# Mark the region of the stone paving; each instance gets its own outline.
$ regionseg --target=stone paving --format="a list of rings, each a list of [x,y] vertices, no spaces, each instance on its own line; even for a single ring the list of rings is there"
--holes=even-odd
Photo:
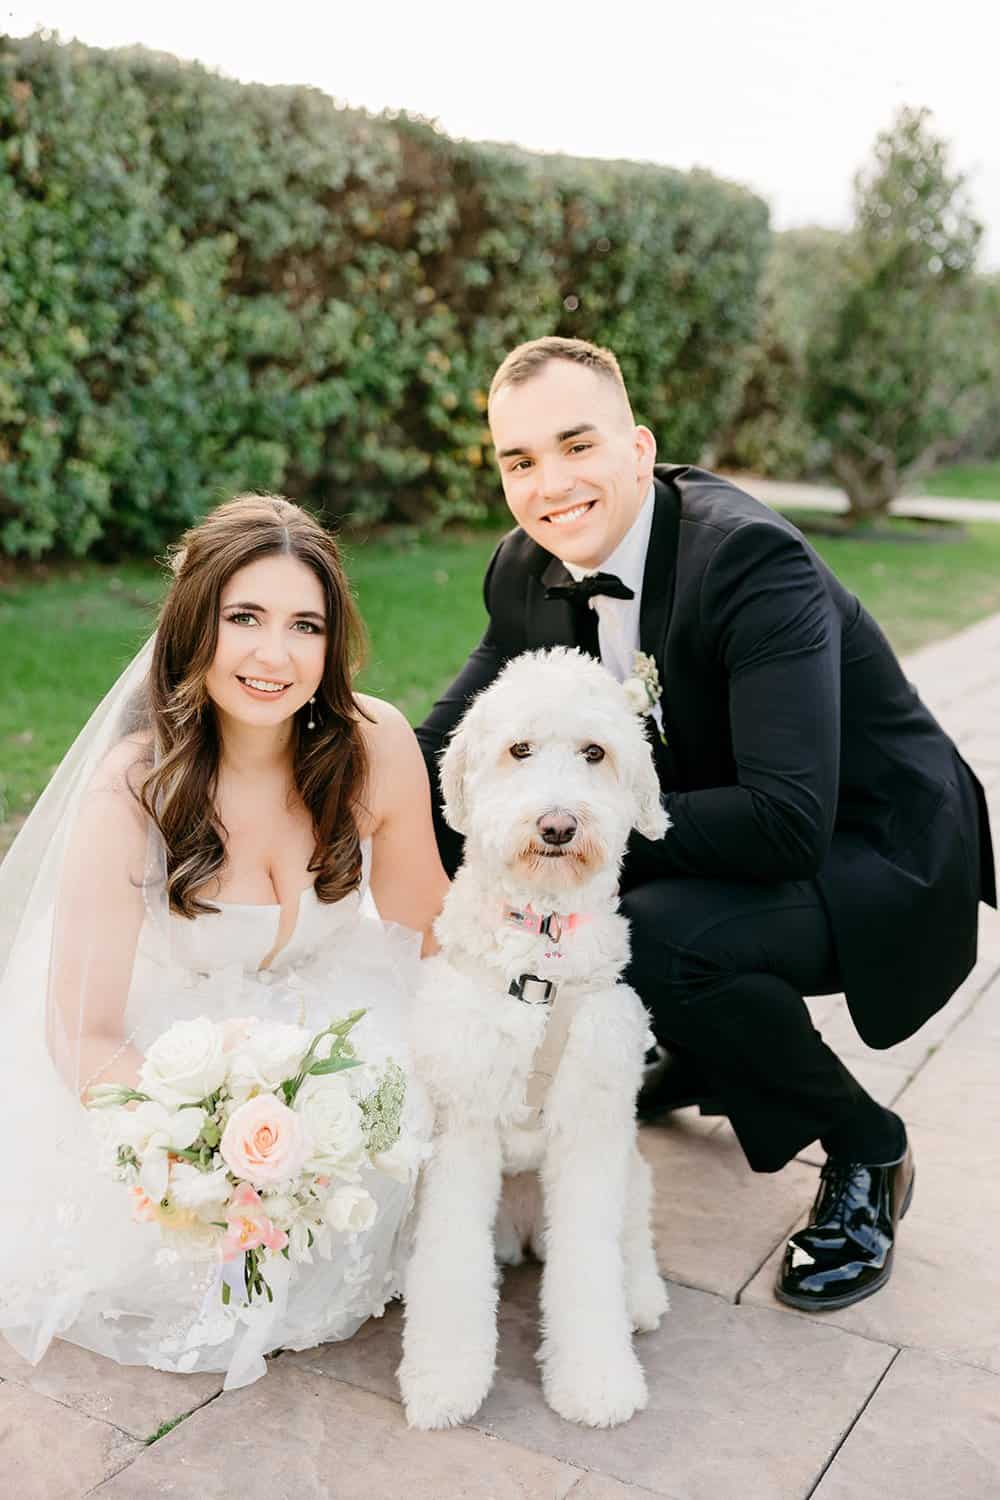
[[[224,1395],[219,1378],[123,1368],[60,1342],[35,1369],[21,1362],[0,1338],[0,1493],[21,1500],[154,1500],[321,1500],[563,1500],[871,1500],[994,1500],[1000,1493],[1000,1213],[1000,921],[983,908],[980,962],[953,1002],[915,1037],[886,1053],[871,1052],[857,1039],[839,998],[814,1001],[819,1026],[879,1097],[899,1109],[911,1129],[918,1181],[891,1285],[853,1309],[813,1318],[778,1306],[770,1293],[780,1246],[808,1209],[817,1178],[813,1151],[774,1176],[752,1176],[726,1123],[685,1110],[667,1127],[643,1131],[643,1146],[657,1174],[657,1248],[674,1304],[660,1331],[639,1340],[651,1390],[648,1410],[608,1433],[578,1428],[557,1418],[542,1401],[535,1359],[537,1267],[508,1272],[503,1285],[499,1372],[493,1391],[473,1424],[444,1434],[412,1433],[403,1422],[396,1386],[401,1320],[397,1306],[347,1343],[275,1358],[264,1381]],[[1000,619],[998,615],[907,660],[910,675],[976,767],[990,794],[995,827],[1000,828]]]

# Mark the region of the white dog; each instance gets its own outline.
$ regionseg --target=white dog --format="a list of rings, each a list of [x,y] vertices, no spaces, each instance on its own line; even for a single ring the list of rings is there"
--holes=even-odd
[[[517,1262],[526,1243],[543,1256],[541,1368],[546,1400],[563,1417],[600,1427],[624,1421],[646,1404],[646,1380],[632,1346],[632,1330],[656,1328],[668,1302],[651,1243],[651,1175],[637,1148],[634,1107],[648,1036],[645,1008],[620,977],[628,956],[627,921],[616,912],[619,866],[631,828],[656,839],[667,827],[646,732],[619,685],[593,658],[558,648],[519,656],[472,704],[443,755],[441,776],[448,822],[466,837],[465,856],[435,928],[444,951],[430,961],[413,1013],[412,1055],[436,1108],[436,1140],[421,1186],[414,1251],[407,1274],[404,1352],[399,1372],[407,1419],[414,1428],[445,1427],[473,1416],[492,1384],[497,1340],[496,1258]]]

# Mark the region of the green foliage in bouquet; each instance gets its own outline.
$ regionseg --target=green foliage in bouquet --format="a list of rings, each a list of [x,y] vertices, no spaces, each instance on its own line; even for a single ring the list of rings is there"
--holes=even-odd
[[[722,423],[737,395],[739,355],[752,333],[757,281],[768,238],[766,208],[753,194],[705,175],[625,163],[597,163],[453,141],[422,120],[348,112],[314,89],[246,86],[141,50],[102,52],[39,38],[0,41],[0,548],[10,554],[152,551],[221,498],[239,489],[277,489],[340,520],[434,523],[483,517],[499,495],[489,460],[484,395],[496,363],[517,341],[547,333],[590,337],[616,348],[641,419],[656,429],[664,457],[695,458]]]
[[[384,1077],[376,1089],[358,1101],[364,1121],[365,1138],[372,1155],[390,1150],[399,1137],[402,1114],[406,1093],[405,1075],[399,1065],[390,1061],[386,1068]]]

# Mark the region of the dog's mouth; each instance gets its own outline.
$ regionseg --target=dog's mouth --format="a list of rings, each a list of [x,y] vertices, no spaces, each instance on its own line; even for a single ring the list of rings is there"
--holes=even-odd
[[[557,867],[559,881],[573,883],[585,879],[602,862],[603,856],[592,840],[577,838],[571,843],[561,846],[549,846],[531,841],[516,852],[515,863],[529,879],[533,875],[540,877],[543,870],[555,878]]]
[[[523,859],[579,859],[585,857],[585,847],[579,840],[575,839],[562,845],[551,845],[530,841],[519,853],[519,857]]]

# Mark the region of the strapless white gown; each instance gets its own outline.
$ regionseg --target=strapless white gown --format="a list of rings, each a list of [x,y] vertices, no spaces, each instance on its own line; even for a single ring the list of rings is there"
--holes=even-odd
[[[60,1105],[44,1090],[46,1119],[13,1190],[17,1201],[4,1205],[7,1227],[0,1231],[0,1330],[23,1356],[37,1361],[55,1335],[121,1362],[180,1372],[226,1371],[226,1388],[244,1385],[265,1373],[264,1354],[278,1348],[301,1349],[349,1337],[399,1291],[413,1185],[367,1169],[362,1184],[377,1200],[379,1212],[370,1230],[352,1236],[335,1234],[333,1258],[296,1266],[279,1256],[268,1273],[275,1301],[222,1307],[215,1264],[183,1259],[152,1225],[132,1222],[128,1192],[99,1171],[93,1119],[64,1091]],[[224,905],[219,913],[193,920],[171,917],[166,964],[163,944],[140,938],[129,996],[126,1028],[141,1051],[178,1018],[254,1015],[316,1029],[361,1006],[368,1011],[352,1035],[364,1061],[396,1060],[408,1075],[405,1125],[420,1141],[429,1138],[430,1113],[409,1072],[404,1044],[404,1013],[417,981],[419,935],[380,921],[367,888],[370,848],[365,844],[362,888],[335,904],[322,904],[311,888],[303,893],[294,931],[266,970],[258,967],[274,946],[280,915],[279,907]]]

